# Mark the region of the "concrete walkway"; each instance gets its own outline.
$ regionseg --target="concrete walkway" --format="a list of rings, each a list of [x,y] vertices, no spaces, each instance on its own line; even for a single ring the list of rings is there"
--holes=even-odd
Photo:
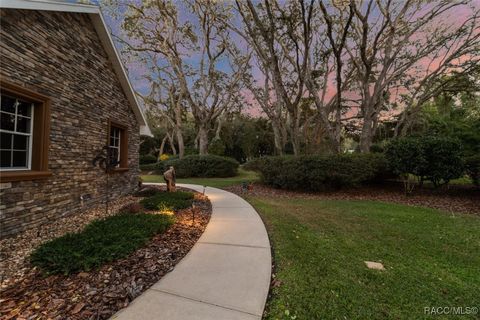
[[[271,256],[269,240],[263,222],[250,204],[236,195],[216,188],[206,187],[206,193],[213,207],[211,219],[204,233],[188,254],[177,265],[174,269],[136,299],[126,308],[118,312],[112,319],[124,320],[129,319],[202,320],[206,319],[237,320],[246,320],[261,319],[269,289],[271,273]],[[203,192],[203,186],[183,184],[177,185]]]

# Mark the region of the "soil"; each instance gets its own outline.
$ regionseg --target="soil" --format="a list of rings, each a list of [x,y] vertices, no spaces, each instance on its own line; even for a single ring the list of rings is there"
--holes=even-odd
[[[414,190],[413,194],[406,196],[403,192],[403,188],[401,184],[391,182],[387,184],[365,186],[352,189],[329,192],[305,192],[276,189],[259,183],[252,185],[251,189],[246,193],[242,192],[241,185],[224,188],[241,196],[247,194],[257,196],[280,197],[301,197],[309,199],[360,200],[370,200],[390,202],[415,206],[422,206],[442,210],[453,214],[458,213],[463,213],[480,215],[480,188],[472,186],[454,185],[445,188],[435,189],[428,187],[418,188]]]
[[[114,202],[112,212],[107,214],[100,207],[74,216],[62,218],[41,229],[50,231],[30,230],[14,238],[2,240],[2,287],[0,293],[0,319],[107,319],[120,309],[126,307],[134,299],[169,272],[190,250],[206,228],[212,212],[210,201],[206,197],[196,192],[194,203],[194,209],[190,208],[175,213],[176,221],[165,233],[154,236],[146,246],[139,249],[127,257],[105,265],[99,269],[67,276],[59,275],[44,277],[39,270],[29,265],[28,256],[32,250],[42,243],[69,232],[78,232],[92,220],[117,213],[119,208],[133,202],[137,202],[142,198],[125,197]],[[195,210],[195,220],[192,221],[192,210]]]

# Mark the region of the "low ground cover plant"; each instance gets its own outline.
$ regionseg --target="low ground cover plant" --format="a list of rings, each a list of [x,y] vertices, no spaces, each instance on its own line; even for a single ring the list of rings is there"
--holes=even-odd
[[[178,192],[158,192],[153,195],[146,198],[140,201],[141,205],[146,209],[153,210],[165,209],[172,210],[178,210],[187,208],[193,205],[194,194],[191,192],[176,191]]]
[[[32,252],[30,259],[31,263],[40,268],[44,274],[70,274],[82,271],[87,271],[124,257],[141,247],[156,234],[164,233],[174,221],[173,216],[145,214],[133,214],[129,213],[117,215],[94,221],[88,225],[79,233],[68,234],[45,243]]]
[[[334,190],[346,187],[358,185],[380,179],[388,175],[386,162],[383,154],[341,154],[339,155],[324,155],[304,156],[298,157],[288,156],[266,157],[255,160],[246,164],[245,168],[260,172],[265,183],[274,187],[295,190],[309,190],[313,191],[330,190]]]
[[[146,188],[141,189],[143,190],[137,191],[134,195],[134,196],[139,197],[148,197],[153,196],[159,193],[159,191],[155,188],[148,187]]]

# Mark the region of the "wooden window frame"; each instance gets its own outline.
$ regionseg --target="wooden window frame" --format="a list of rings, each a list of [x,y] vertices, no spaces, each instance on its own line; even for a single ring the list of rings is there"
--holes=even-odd
[[[125,172],[129,170],[128,163],[128,126],[110,119],[109,119],[108,123],[107,134],[107,146],[110,146],[110,132],[112,127],[120,129],[120,163],[118,167],[114,168],[109,171],[110,173]]]
[[[34,113],[32,137],[31,160],[31,169],[11,170],[1,170],[0,181],[5,182],[29,180],[44,179],[52,175],[48,168],[48,155],[49,145],[50,123],[50,113],[51,99],[44,95],[40,94],[33,90],[0,79],[0,85],[1,91],[7,94],[12,95],[34,104]]]

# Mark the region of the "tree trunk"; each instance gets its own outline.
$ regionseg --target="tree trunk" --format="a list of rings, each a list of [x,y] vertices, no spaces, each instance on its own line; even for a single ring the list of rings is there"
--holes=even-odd
[[[292,128],[290,131],[290,140],[292,144],[293,150],[295,156],[298,156],[300,153],[299,133],[297,132],[296,128]]]
[[[199,127],[198,137],[199,153],[200,155],[204,155],[208,154],[208,132],[207,128],[205,124],[201,124]]]
[[[168,133],[167,132],[167,137],[169,141],[172,151],[174,155],[177,155],[177,151],[175,146],[174,143],[172,136]]]
[[[183,135],[182,128],[182,110],[183,110],[180,102],[180,98],[175,105],[175,110],[174,108],[175,114],[175,128],[178,145],[179,153],[179,157],[181,160],[184,156],[185,151]]]
[[[275,154],[278,155],[283,155],[283,147],[284,147],[283,143],[283,139],[281,135],[280,129],[279,129],[277,124],[272,123],[273,132],[274,134],[274,138]]]
[[[181,160],[184,156],[185,152],[185,148],[184,143],[183,134],[180,128],[177,128],[176,130],[176,134],[178,145],[178,151],[179,157]]]
[[[374,131],[373,133],[372,122],[372,121],[369,117],[365,117],[360,138],[359,148],[361,153],[366,153],[370,152],[370,148],[372,143]]]
[[[167,136],[165,136],[162,140],[160,147],[159,154],[158,152],[157,162],[161,161],[160,160],[161,155],[163,154],[165,145],[167,138]]]

